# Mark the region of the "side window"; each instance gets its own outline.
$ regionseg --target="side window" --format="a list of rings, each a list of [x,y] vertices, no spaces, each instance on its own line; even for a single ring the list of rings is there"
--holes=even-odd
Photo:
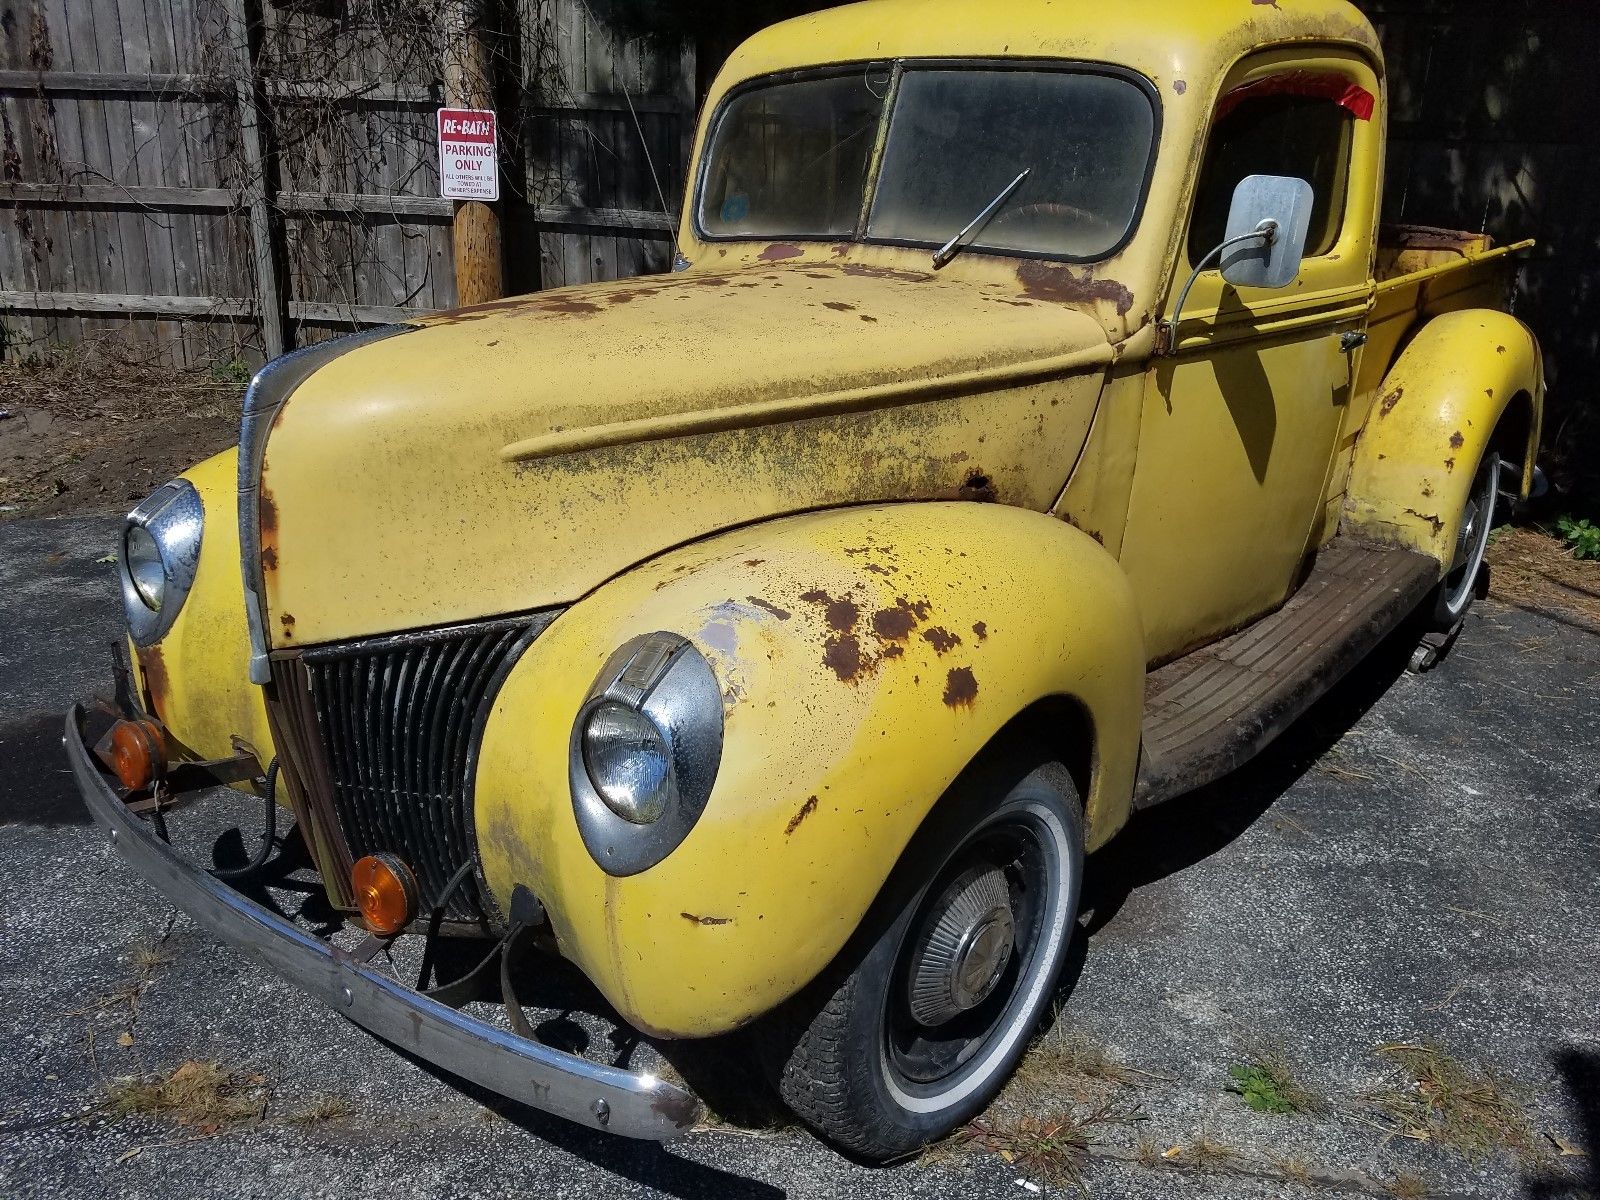
[[[1223,239],[1233,193],[1240,180],[1252,174],[1291,176],[1307,180],[1315,193],[1306,250],[1308,258],[1327,254],[1337,241],[1344,217],[1354,121],[1371,118],[1372,95],[1337,76],[1292,72],[1238,88],[1221,99],[1200,176],[1188,244],[1189,262],[1197,262]]]

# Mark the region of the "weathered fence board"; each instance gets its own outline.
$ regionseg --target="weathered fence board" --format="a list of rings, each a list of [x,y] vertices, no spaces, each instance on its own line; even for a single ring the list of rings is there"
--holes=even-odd
[[[335,7],[222,0],[28,0],[0,33],[0,104],[5,152],[0,188],[0,353],[23,353],[115,335],[142,353],[178,364],[261,357],[350,326],[393,320],[455,303],[450,202],[439,198],[433,110],[441,103],[446,47],[430,6],[355,0]],[[623,35],[587,0],[507,0],[494,36],[503,139],[503,225],[508,285],[520,291],[667,268],[694,113],[697,59],[688,38]]]

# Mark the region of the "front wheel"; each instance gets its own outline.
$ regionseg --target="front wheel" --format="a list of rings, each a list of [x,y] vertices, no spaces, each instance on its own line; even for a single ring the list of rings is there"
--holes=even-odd
[[[1485,453],[1464,506],[1451,566],[1435,593],[1433,624],[1440,632],[1448,632],[1460,623],[1473,600],[1494,520],[1500,482],[1500,455],[1492,450]]]
[[[1083,859],[1083,817],[1078,792],[1068,771],[1056,761],[991,755],[964,774],[914,838],[868,921],[876,921],[824,978],[798,1000],[801,1028],[778,1072],[778,1091],[799,1117],[826,1138],[863,1157],[879,1162],[911,1153],[979,1114],[1005,1083],[1047,1008],[1075,929]]]

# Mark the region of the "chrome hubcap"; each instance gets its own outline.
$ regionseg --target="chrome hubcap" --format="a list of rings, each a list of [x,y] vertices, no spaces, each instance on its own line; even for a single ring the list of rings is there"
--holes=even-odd
[[[1469,502],[1464,513],[1463,525],[1459,536],[1455,561],[1457,565],[1464,564],[1470,558],[1477,536],[1479,504],[1474,500]]]
[[[909,1001],[914,1018],[924,1026],[936,1027],[979,1005],[993,992],[1009,962],[1014,947],[1015,927],[1005,876],[1000,869],[991,866],[971,868],[951,882],[934,906],[910,961]]]

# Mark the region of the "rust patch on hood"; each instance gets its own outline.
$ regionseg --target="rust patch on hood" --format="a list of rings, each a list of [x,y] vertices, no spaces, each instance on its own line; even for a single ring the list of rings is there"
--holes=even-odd
[[[918,623],[926,618],[930,605],[925,601],[910,602],[904,597],[899,597],[893,605],[879,610],[872,617],[873,632],[883,642],[902,642],[908,639]]]
[[[760,261],[772,262],[784,260],[800,256],[802,252],[798,246],[782,243],[776,243],[767,247],[759,256]]]
[[[1384,395],[1380,401],[1379,408],[1379,417],[1386,417],[1394,408],[1403,397],[1403,387],[1396,387],[1393,391]]]
[[[928,274],[897,268],[877,266],[861,263],[846,263],[840,269],[845,276],[896,280],[910,282],[926,282],[933,277]]]
[[[987,626],[985,622],[979,621],[972,626],[972,630],[979,642],[986,640],[987,636]]]
[[[603,311],[601,306],[590,301],[554,297],[540,301],[536,306],[537,311],[573,315],[593,315]]]
[[[818,807],[819,799],[818,795],[811,795],[786,825],[785,832],[786,837],[792,835],[799,827]]]
[[[853,631],[860,615],[859,605],[848,598],[833,598],[825,590],[815,589],[801,595],[801,599],[824,607],[828,624],[834,630],[841,633]]]
[[[1096,278],[1090,269],[1079,275],[1066,266],[1044,262],[1028,261],[1018,266],[1017,277],[1025,295],[1033,299],[1072,304],[1084,304],[1103,301],[1113,304],[1119,316],[1125,316],[1132,307],[1134,299],[1132,292],[1118,280]]]
[[[923,639],[931,645],[937,654],[941,656],[947,653],[953,648],[962,644],[960,636],[939,626],[934,626],[925,630],[922,635]]]
[[[855,306],[847,302],[837,301],[826,301],[823,306],[831,310],[842,312],[848,312],[855,311]]]
[[[1462,432],[1458,430],[1450,437],[1450,445],[1452,449],[1458,450],[1464,445],[1464,437]]]
[[[978,690],[978,685],[972,670],[968,667],[953,668],[948,672],[946,684],[943,694],[943,702],[950,707],[972,707]]]
[[[824,645],[823,663],[832,670],[842,682],[852,682],[861,674],[868,664],[864,661],[858,638],[853,633],[829,637]]]

